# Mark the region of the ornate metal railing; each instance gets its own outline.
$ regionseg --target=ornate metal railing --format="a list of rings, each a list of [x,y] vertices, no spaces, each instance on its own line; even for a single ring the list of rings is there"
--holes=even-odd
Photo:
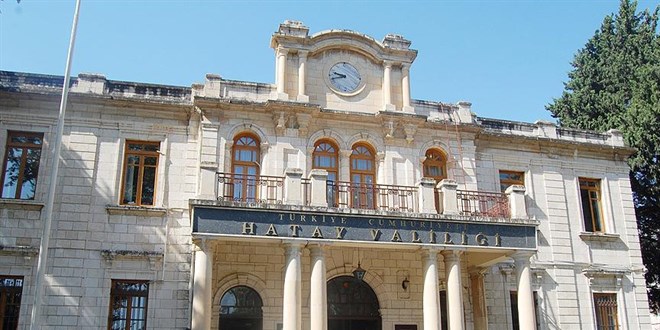
[[[230,173],[217,173],[218,191],[218,200],[252,203],[267,204],[282,204],[284,194],[283,187],[284,177],[271,176],[259,175],[261,176]]]
[[[502,193],[474,191],[457,190],[458,208],[459,213],[463,215],[476,216],[490,217],[509,218],[510,216],[508,199],[506,195]]]
[[[376,184],[356,183],[337,181],[327,181],[328,191],[327,195],[328,205],[332,207],[364,209],[374,209],[386,211],[409,212],[417,212],[418,206],[418,188],[410,186],[384,185]]]

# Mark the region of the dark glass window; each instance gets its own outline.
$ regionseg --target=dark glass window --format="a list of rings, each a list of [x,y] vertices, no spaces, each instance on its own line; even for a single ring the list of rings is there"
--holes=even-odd
[[[123,175],[122,194],[121,204],[132,205],[141,205],[150,206],[154,205],[155,196],[156,182],[160,143],[156,142],[126,141]]]
[[[600,180],[596,179],[579,178],[581,202],[585,227],[585,231],[590,232],[601,232],[605,231],[601,214],[601,199]]]
[[[381,330],[381,319],[378,300],[374,291],[366,282],[358,280],[351,276],[339,276],[328,281],[327,288],[327,295],[328,303],[327,307],[328,323],[328,329],[368,329]]]
[[[423,162],[423,176],[435,179],[436,182],[440,182],[442,180],[447,178],[446,163],[446,157],[442,151],[435,149],[430,149],[426,151],[425,158]]]
[[[258,177],[260,170],[259,166],[260,154],[260,140],[255,136],[249,133],[246,133],[235,136],[232,148],[232,172],[234,176],[231,194],[233,200],[246,202],[252,202],[256,200],[257,196],[257,189]]]
[[[23,277],[7,276],[0,276],[0,329],[13,330],[17,329],[21,302],[23,283]]]
[[[119,280],[112,280],[110,307],[108,326],[108,330],[142,330],[147,329],[147,306],[149,289],[149,285],[148,281]]]
[[[619,329],[617,307],[617,298],[616,293],[594,293],[593,295],[596,319],[597,330],[615,330]]]
[[[2,198],[21,199],[31,200],[35,197],[36,188],[43,138],[43,133],[19,132],[9,131],[8,135],[2,180]]]
[[[524,172],[509,171],[499,170],[500,188],[501,192],[505,192],[507,188],[513,185],[524,185]]]
[[[334,143],[327,140],[321,140],[315,143],[315,147],[313,153],[313,168],[326,170],[328,174],[327,196],[328,206],[332,207],[338,204],[336,191],[333,184],[338,181],[338,170],[339,164],[338,149]]]
[[[261,330],[263,326],[263,310],[262,312],[263,303],[259,294],[254,290],[246,286],[236,286],[225,292],[220,301],[220,318],[219,325],[220,329],[247,330]]]
[[[375,199],[375,153],[367,144],[358,143],[353,146],[352,153],[350,157],[351,193],[352,208],[376,209]]]

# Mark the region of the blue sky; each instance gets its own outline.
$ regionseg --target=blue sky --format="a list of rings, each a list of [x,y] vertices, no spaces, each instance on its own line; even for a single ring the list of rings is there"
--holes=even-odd
[[[554,121],[544,106],[561,95],[573,55],[591,37],[606,15],[617,11],[619,1],[549,1],[322,1],[110,0],[82,0],[72,75],[82,72],[104,73],[108,79],[188,86],[196,82],[203,82],[206,73],[216,73],[227,79],[274,83],[274,52],[269,47],[270,36],[285,19],[302,20],[310,29],[310,34],[332,28],[354,30],[381,40],[388,33],[401,34],[413,42],[411,47],[420,51],[411,69],[411,92],[412,98],[453,103],[462,100],[471,101],[478,116],[530,122],[542,119]],[[4,70],[63,75],[75,0],[23,0],[19,5],[13,0],[0,0],[0,70]],[[638,9],[654,8],[660,4],[660,0],[639,1]]]

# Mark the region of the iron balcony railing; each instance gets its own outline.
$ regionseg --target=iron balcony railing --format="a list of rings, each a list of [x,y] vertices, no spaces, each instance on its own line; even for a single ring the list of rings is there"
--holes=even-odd
[[[490,192],[475,191],[457,190],[458,208],[459,213],[463,215],[474,216],[491,217],[510,218],[509,208],[509,204],[507,195],[502,193]]]
[[[302,178],[293,180],[286,177],[249,175],[233,173],[217,173],[218,194],[217,199],[223,201],[264,204],[293,204],[312,205],[312,201],[318,198],[320,202],[324,200],[322,196],[314,195],[313,184],[312,179]],[[325,189],[325,201],[328,207],[348,209],[363,209],[393,212],[418,213],[422,204],[420,192],[423,187],[360,183],[330,181],[321,182],[321,186],[314,189]],[[433,207],[441,214],[458,214],[468,216],[499,218],[511,218],[511,211],[509,203],[509,196],[503,193],[476,191],[457,190],[454,185],[453,189],[444,194],[441,189],[432,188],[435,194],[435,199]],[[285,182],[291,187],[289,191],[284,191]],[[452,201],[455,192],[456,204]],[[300,187],[296,188],[297,183]]]
[[[271,176],[259,175],[261,176],[232,173],[217,173],[217,177],[219,189],[218,199],[224,201],[244,202],[248,203],[271,204],[283,204],[284,191],[283,190],[284,177]]]
[[[370,209],[386,211],[407,212],[417,212],[418,198],[418,188],[413,186],[384,185],[379,184],[356,183],[337,181],[327,181],[327,195],[328,205],[332,207],[363,209]]]

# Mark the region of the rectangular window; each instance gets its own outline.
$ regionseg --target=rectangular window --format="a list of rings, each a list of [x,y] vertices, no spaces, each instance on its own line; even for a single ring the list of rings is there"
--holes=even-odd
[[[601,199],[600,180],[596,179],[579,178],[580,192],[583,215],[585,227],[585,231],[590,232],[603,232],[604,228],[602,220],[601,205]]]
[[[524,172],[500,170],[499,173],[500,184],[500,188],[501,192],[505,192],[507,188],[513,185],[524,185]]]
[[[147,328],[147,308],[149,285],[148,281],[120,280],[112,280],[110,307],[108,326],[108,330],[143,330]]]
[[[517,291],[510,291],[511,312],[512,320],[512,326],[513,330],[520,330],[519,319],[518,305],[517,298]],[[536,329],[541,329],[541,324],[539,316],[538,300],[538,293],[535,291],[533,291],[534,309],[535,318],[536,322]]]
[[[617,310],[617,298],[616,293],[594,293],[593,295],[597,330],[614,330],[619,329]]]
[[[0,276],[0,329],[13,330],[17,329],[20,310],[23,282],[23,278],[14,276]]]
[[[132,205],[153,206],[155,198],[156,179],[159,155],[160,142],[126,141],[125,156],[124,161],[122,185],[121,204],[128,205]]]
[[[2,198],[32,200],[35,196],[36,188],[43,137],[43,133],[21,132],[16,132],[10,131],[8,134],[2,179]]]

